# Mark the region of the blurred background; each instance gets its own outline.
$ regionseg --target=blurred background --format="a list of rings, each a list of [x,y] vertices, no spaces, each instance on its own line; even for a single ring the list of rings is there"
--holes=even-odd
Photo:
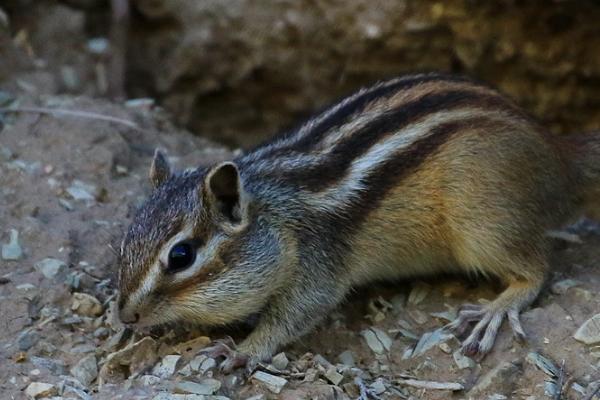
[[[184,0],[131,0],[129,15],[115,15],[108,0],[3,0],[4,16],[0,18],[0,87],[5,89],[129,98],[150,97],[172,112],[177,123],[197,133],[231,145],[248,147],[290,125],[312,111],[364,85],[406,72],[440,70],[471,75],[498,87],[557,132],[570,132],[600,127],[600,1],[582,0],[577,1],[367,0],[188,1]],[[113,0],[113,10],[127,1]]]

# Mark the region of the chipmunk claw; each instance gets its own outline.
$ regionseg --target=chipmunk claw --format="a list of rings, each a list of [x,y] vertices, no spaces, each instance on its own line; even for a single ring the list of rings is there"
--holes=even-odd
[[[519,312],[517,308],[501,309],[486,308],[485,306],[471,305],[464,305],[459,311],[456,319],[443,328],[459,336],[463,335],[470,328],[471,323],[475,323],[468,336],[462,343],[461,352],[466,355],[484,357],[492,348],[503,320],[507,319],[515,337],[518,341],[523,342],[527,339],[519,319]]]
[[[247,355],[241,352],[235,350],[236,346],[235,343],[231,337],[227,337],[227,338],[214,341],[212,346],[203,349],[201,353],[215,359],[223,356],[224,358],[219,367],[220,371],[224,373],[229,373],[238,368],[250,365],[251,358]]]

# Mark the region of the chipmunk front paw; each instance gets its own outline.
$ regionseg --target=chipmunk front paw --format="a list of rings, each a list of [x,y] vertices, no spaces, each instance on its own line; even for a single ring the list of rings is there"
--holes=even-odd
[[[231,337],[227,337],[224,339],[213,341],[213,345],[202,350],[201,353],[213,358],[225,357],[224,358],[219,367],[222,372],[226,373],[230,373],[234,370],[245,366],[247,373],[252,373],[259,362],[258,358],[249,355],[241,351],[236,350],[237,346]]]

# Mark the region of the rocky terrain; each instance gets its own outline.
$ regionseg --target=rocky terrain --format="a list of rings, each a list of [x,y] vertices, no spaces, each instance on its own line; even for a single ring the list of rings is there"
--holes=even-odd
[[[243,1],[224,11],[218,2],[205,2],[197,11],[184,13],[186,2],[162,1],[134,2],[131,42],[127,99],[108,101],[110,46],[102,22],[111,19],[108,12],[94,1],[34,2],[8,0],[0,15],[0,399],[154,399],[158,400],[277,399],[600,399],[600,336],[600,231],[595,223],[584,221],[554,235],[553,271],[540,297],[521,319],[530,339],[517,344],[504,326],[493,352],[480,361],[460,355],[458,339],[440,330],[463,303],[488,302],[501,290],[497,283],[451,276],[424,281],[407,281],[362,288],[317,328],[249,374],[241,370],[228,375],[219,372],[219,360],[208,358],[200,351],[218,338],[243,339],[250,326],[211,330],[188,326],[163,327],[146,335],[124,329],[114,314],[116,263],[115,250],[134,210],[149,192],[148,169],[154,148],[163,148],[178,168],[214,163],[227,158],[303,113],[370,79],[422,66],[472,71],[512,90],[527,107],[562,131],[598,127],[598,75],[594,41],[583,40],[599,28],[590,22],[598,9],[591,1],[576,9],[567,1],[541,9],[529,41],[522,41],[523,30],[498,28],[519,2],[507,2],[499,9],[485,5],[473,13],[472,41],[511,38],[514,55],[496,64],[488,59],[489,41],[473,66],[467,67],[472,48],[463,44],[466,19],[458,10],[469,2],[432,3],[422,10],[413,2],[391,2],[377,9],[358,4],[350,10],[326,2],[313,7],[334,22],[352,18],[363,23],[321,23],[302,6],[293,12],[285,0],[272,9],[286,15],[283,32],[302,32],[295,40],[273,48],[274,34],[234,33],[252,17],[269,22],[267,11],[257,8],[249,15]],[[338,50],[313,54],[312,40],[331,41],[306,36],[309,31],[340,38]],[[546,38],[535,30],[551,17],[559,31]],[[405,29],[418,29],[405,37],[392,28],[396,22],[383,18],[395,15]],[[498,18],[482,31],[478,21],[496,10]],[[408,57],[385,63],[383,50]],[[308,55],[306,67],[293,69],[299,53]],[[367,38],[350,47],[356,30]],[[207,24],[198,16],[221,15]],[[164,64],[147,57],[160,55],[163,48]],[[206,58],[186,58],[194,49]],[[185,124],[201,135],[196,136],[179,127]],[[516,23],[535,12],[527,8]],[[355,73],[340,74],[341,63]],[[212,140],[237,144],[228,148]],[[220,35],[201,34],[199,27]],[[436,17],[435,24],[418,23]],[[538,50],[552,44],[554,51]],[[561,69],[559,59],[570,65]],[[332,59],[328,67],[320,59]]]

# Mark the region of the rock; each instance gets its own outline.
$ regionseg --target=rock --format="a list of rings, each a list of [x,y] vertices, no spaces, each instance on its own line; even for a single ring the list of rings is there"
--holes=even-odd
[[[56,259],[51,258],[47,258],[40,261],[35,264],[35,268],[47,278],[49,279],[53,279],[58,276],[62,275],[66,272],[67,266],[63,261]]]
[[[577,286],[581,284],[581,282],[571,279],[565,279],[552,284],[551,289],[552,293],[561,295],[566,293],[570,288]]]
[[[101,37],[96,37],[98,38],[93,38],[87,41],[86,46],[88,51],[93,54],[98,55],[102,55],[106,54],[109,49],[109,42],[107,38]]]
[[[216,367],[216,360],[205,355],[200,355],[191,360],[189,364],[192,371],[197,372],[202,375],[206,373],[209,370]]]
[[[447,332],[441,328],[434,331],[423,334],[413,351],[411,357],[417,357],[423,354],[427,351],[435,346],[440,344],[454,337],[453,335]]]
[[[597,314],[592,317],[583,323],[579,329],[575,333],[573,337],[577,340],[581,342],[589,345],[594,344],[600,342],[600,314]]]
[[[89,184],[83,182],[79,180],[74,180],[70,186],[65,190],[74,200],[79,201],[91,202],[95,201],[96,196],[98,193],[96,186]]]
[[[155,340],[149,337],[143,337],[140,341],[130,344],[124,348],[107,356],[106,360],[99,373],[100,382],[118,382],[123,380],[127,377],[141,372],[155,364],[157,359],[157,344]]]
[[[221,382],[215,379],[204,379],[199,383],[188,381],[184,381],[178,382],[174,385],[174,389],[175,393],[193,394],[204,395],[211,395],[217,392],[221,387]]]
[[[271,363],[275,368],[281,371],[286,369],[288,365],[289,361],[285,354],[286,353],[281,352],[274,356],[273,357]]]
[[[162,378],[168,378],[172,376],[175,372],[177,368],[177,364],[181,357],[180,355],[166,355],[152,370],[152,374],[158,376]]]
[[[38,368],[42,368],[48,370],[52,374],[57,376],[66,374],[66,367],[64,362],[60,360],[54,360],[42,357],[32,356],[29,360]]]
[[[473,368],[476,364],[472,359],[462,354],[461,350],[459,349],[453,353],[453,358],[455,362],[455,363],[459,369]]]
[[[269,390],[274,393],[279,394],[288,381],[286,379],[266,373],[261,371],[257,371],[252,375],[252,379],[259,382],[265,386]]]
[[[140,378],[140,382],[145,386],[152,386],[156,385],[161,382],[161,378],[157,377],[153,375],[144,375]]]
[[[185,357],[191,357],[195,355],[202,349],[206,347],[211,343],[211,339],[206,336],[200,336],[186,342],[180,343],[174,346],[173,350],[177,353]]]
[[[58,393],[57,389],[54,385],[46,383],[38,382],[32,382],[26,387],[25,394],[31,399],[39,399],[56,395]]]
[[[40,337],[39,333],[30,329],[24,331],[18,336],[17,341],[17,345],[20,351],[27,351],[32,347],[39,341]]]
[[[365,339],[370,349],[377,354],[383,354],[391,349],[392,342],[391,338],[384,332],[377,328],[372,327],[361,332],[361,334]]]
[[[95,317],[99,316],[103,314],[103,309],[102,305],[99,300],[95,298],[95,297],[85,293],[73,293],[73,299],[71,307],[71,310],[82,316]]]
[[[332,383],[332,384],[337,386],[342,381],[344,377],[342,374],[338,373],[336,368],[333,366],[329,368],[328,368],[324,375],[327,380]]]
[[[80,360],[76,365],[72,367],[70,371],[72,376],[73,376],[86,387],[90,385],[98,376],[98,370],[97,363],[95,355],[88,355]]]
[[[354,354],[351,350],[347,350],[343,352],[338,356],[338,361],[342,364],[343,364],[349,367],[354,367],[355,365]]]
[[[3,260],[11,261],[15,261],[21,259],[23,255],[23,252],[18,240],[18,236],[19,234],[17,230],[11,228],[9,242],[6,244],[2,244],[1,252],[1,256]]]

